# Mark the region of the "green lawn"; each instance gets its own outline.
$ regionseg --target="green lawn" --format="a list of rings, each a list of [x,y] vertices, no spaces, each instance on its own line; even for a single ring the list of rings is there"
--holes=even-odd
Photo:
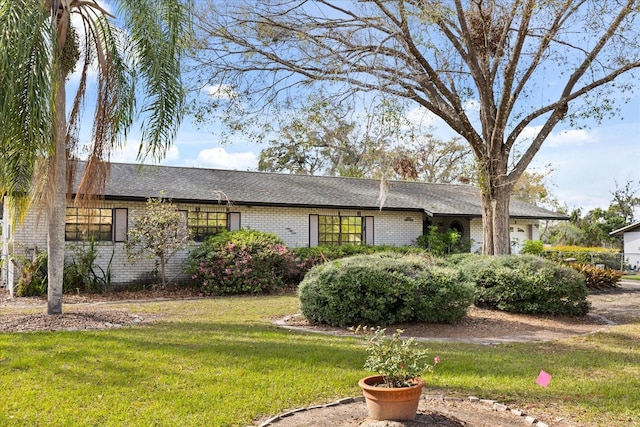
[[[163,319],[153,325],[100,331],[55,332],[0,334],[0,426],[243,426],[262,416],[276,414],[284,410],[361,394],[356,381],[367,373],[361,369],[365,356],[360,339],[288,331],[272,326],[270,319],[297,311],[297,299],[292,296],[227,298],[126,304],[132,311],[160,315]],[[639,324],[613,328],[612,332],[548,343],[489,346],[430,342],[427,347],[442,360],[434,375],[427,377],[428,387],[450,395],[475,396],[499,400],[538,415],[550,414],[591,426],[640,426],[640,328]],[[534,381],[542,368],[554,376],[548,388],[537,386]]]

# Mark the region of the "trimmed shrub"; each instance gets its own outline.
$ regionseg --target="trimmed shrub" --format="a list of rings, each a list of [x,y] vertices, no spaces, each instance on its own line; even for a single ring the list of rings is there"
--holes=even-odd
[[[620,271],[608,269],[609,268],[598,268],[588,264],[576,263],[570,263],[569,266],[585,276],[585,283],[588,289],[593,290],[599,290],[615,288],[622,275]]]
[[[295,254],[287,248],[281,239],[274,234],[250,230],[241,230],[230,232],[225,232],[211,237],[191,252],[186,269],[205,295],[274,293],[289,285],[295,285],[301,280],[302,272]]]
[[[532,255],[510,256],[478,256],[460,264],[463,274],[476,285],[476,304],[508,312],[565,315],[585,315],[589,309],[584,277],[573,269]]]
[[[369,255],[361,255],[334,261],[314,267],[300,284],[299,291],[302,313],[312,323],[344,327],[345,326],[368,325],[384,326],[397,323],[422,322],[452,322],[464,316],[473,299],[473,288],[464,282],[462,275],[454,269],[431,265],[428,257],[415,255],[402,255],[394,253],[381,253]]]
[[[424,250],[420,248],[405,246],[399,246],[381,245],[377,246],[361,245],[356,245],[346,244],[348,245],[330,246],[302,247],[293,249],[294,252],[309,269],[317,265],[330,261],[357,255],[372,254],[384,252],[391,252],[401,254],[423,254]]]

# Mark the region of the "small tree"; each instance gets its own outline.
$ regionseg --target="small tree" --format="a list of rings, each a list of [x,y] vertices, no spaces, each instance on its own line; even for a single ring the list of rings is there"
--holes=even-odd
[[[130,228],[128,234],[128,239],[125,246],[129,259],[133,261],[143,256],[152,259],[156,259],[160,267],[160,273],[163,287],[166,285],[165,267],[172,256],[179,251],[187,248],[192,242],[186,224],[179,212],[170,201],[163,198],[161,193],[161,197],[148,199],[145,212],[139,216]]]

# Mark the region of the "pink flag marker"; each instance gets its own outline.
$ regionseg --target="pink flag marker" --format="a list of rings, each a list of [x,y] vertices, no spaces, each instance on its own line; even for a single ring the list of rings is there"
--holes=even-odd
[[[547,387],[550,382],[552,378],[552,376],[543,370],[541,370],[539,375],[536,381],[536,383],[543,387]]]

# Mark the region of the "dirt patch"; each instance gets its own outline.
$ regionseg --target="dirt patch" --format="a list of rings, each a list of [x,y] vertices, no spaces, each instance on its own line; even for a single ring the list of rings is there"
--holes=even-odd
[[[123,311],[110,310],[101,312],[70,312],[59,315],[45,316],[41,314],[21,315],[4,315],[0,316],[0,331],[25,332],[47,330],[71,330],[94,329],[104,329],[135,325],[143,322],[145,319],[141,316]]]
[[[556,419],[552,422],[540,420],[520,409],[509,407],[498,402],[471,397],[465,398],[450,398],[439,395],[423,394],[419,403],[418,411],[414,421],[376,421],[367,418],[367,410],[363,398],[349,398],[321,406],[297,409],[266,420],[262,420],[255,423],[263,427],[309,427],[316,426],[349,427],[495,427],[539,426],[550,425],[561,427],[575,426],[566,420]]]
[[[388,330],[402,329],[405,336],[410,336],[425,340],[430,340],[464,342],[477,342],[485,344],[511,342],[542,341],[562,338],[567,336],[585,334],[605,330],[612,322],[600,315],[591,315],[583,317],[559,316],[539,316],[507,313],[475,307],[471,307],[465,317],[459,321],[452,324],[399,324],[388,326]],[[311,325],[300,313],[283,319],[277,323],[284,326],[340,335],[353,334],[348,328],[340,328],[318,325]]]
[[[468,342],[495,344],[511,342],[546,341],[607,330],[611,325],[626,323],[640,318],[640,285],[629,285],[604,292],[590,295],[589,300],[592,306],[591,311],[587,316],[558,316],[515,314],[475,307],[471,307],[464,318],[452,324],[400,324],[388,326],[387,330],[404,329],[403,335],[425,340]],[[299,313],[279,320],[277,324],[289,328],[340,335],[350,335],[354,333],[347,328],[340,328],[323,325],[312,325]]]
[[[11,298],[6,291],[0,292],[0,332],[22,332],[68,330],[107,329],[138,325],[155,321],[157,317],[147,314],[143,315],[120,308],[114,308],[115,303],[131,301],[152,300],[157,301],[198,297],[192,290],[150,290],[133,292],[117,292],[100,294],[63,295],[63,313],[59,315],[46,315],[46,297]]]

